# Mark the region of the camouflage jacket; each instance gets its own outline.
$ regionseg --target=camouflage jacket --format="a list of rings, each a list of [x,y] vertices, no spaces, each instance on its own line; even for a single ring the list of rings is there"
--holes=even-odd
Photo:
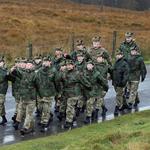
[[[37,88],[36,82],[36,78],[35,71],[33,70],[16,70],[15,73],[18,78],[20,78],[20,87],[18,91],[20,96],[21,100],[27,101],[36,100],[37,89],[36,86]]]
[[[121,43],[119,49],[122,53],[123,52],[124,55],[127,60],[128,60],[128,59],[130,55],[132,47],[133,48],[137,48],[140,54],[140,52],[139,47],[137,45],[135,41],[130,41],[132,42],[128,43],[125,41]]]
[[[112,65],[110,57],[108,52],[105,48],[101,47],[102,48],[91,48],[89,52],[90,55],[94,62],[95,60],[96,62],[97,56],[100,52],[101,53],[102,53],[106,61],[109,65]]]
[[[55,96],[56,94],[56,90],[55,79],[56,69],[52,67],[42,67],[37,71],[36,76],[36,81],[37,89],[38,93],[41,98],[46,97]]]
[[[12,83],[12,94],[16,99],[19,95],[20,83],[21,79],[13,73],[18,69],[20,68],[16,68],[11,72],[9,74],[9,78]]]
[[[125,87],[128,81],[129,75],[129,67],[127,62],[126,59],[122,58],[118,60],[117,60],[114,65],[113,68],[112,80],[112,84],[116,87]]]
[[[95,67],[92,71],[90,71],[86,69],[85,70],[83,73],[83,76],[81,78],[81,82],[85,87],[85,91],[87,98],[93,97],[97,97],[100,96],[101,92],[101,88],[102,86],[104,90],[107,91],[108,89],[108,87],[107,80],[102,77],[100,73],[100,72],[97,71]]]
[[[8,86],[8,76],[7,73],[8,75],[7,70],[6,68],[1,68],[0,66],[0,94],[4,94],[4,96],[7,92]]]
[[[70,97],[75,97],[81,95],[80,79],[80,76],[78,71],[74,69],[73,70],[67,71],[61,73],[58,80],[57,81],[57,82],[61,82],[63,87],[62,90],[64,91],[62,91],[65,96],[69,98]]]
[[[146,76],[147,72],[145,64],[142,56],[141,55],[137,55],[135,56],[130,56],[129,61],[129,69],[130,67],[129,76],[129,80],[132,81],[139,81],[141,76],[142,80],[144,80]]]
[[[72,51],[70,55],[73,61],[76,62],[77,60],[77,54],[82,54],[84,57],[86,62],[91,58],[89,54],[86,49],[82,49],[84,50],[76,50]]]

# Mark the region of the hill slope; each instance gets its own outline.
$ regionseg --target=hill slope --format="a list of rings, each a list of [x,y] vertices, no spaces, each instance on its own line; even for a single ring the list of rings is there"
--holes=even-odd
[[[102,35],[104,45],[107,49],[111,51],[112,47],[112,33],[114,30],[118,30],[117,45],[123,40],[125,31],[134,31],[138,42],[142,48],[144,53],[148,57],[150,54],[149,50],[150,34],[150,23],[148,18],[150,17],[150,12],[144,12],[128,11],[119,9],[115,9],[105,8],[104,12],[101,12],[99,7],[94,6],[90,5],[84,5],[67,2],[64,0],[28,0],[24,1],[16,0],[0,0],[0,21],[1,19],[0,28],[0,52],[8,57],[9,61],[16,56],[26,55],[26,52],[25,52],[28,41],[32,41],[34,46],[34,52],[36,53],[49,51],[57,45],[63,47],[67,51],[70,47],[70,35],[73,31],[75,34],[75,38],[82,38],[86,40],[86,44],[90,46],[90,41],[93,36],[98,34]]]

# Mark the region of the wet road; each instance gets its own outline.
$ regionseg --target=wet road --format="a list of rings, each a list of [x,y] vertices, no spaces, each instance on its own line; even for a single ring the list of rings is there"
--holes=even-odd
[[[19,131],[15,131],[12,126],[12,123],[11,118],[13,115],[14,114],[15,102],[14,98],[12,96],[11,91],[11,87],[9,87],[6,98],[6,104],[5,102],[7,115],[8,122],[6,126],[0,126],[0,145],[16,143],[17,142],[31,139],[35,138],[42,137],[49,135],[60,133],[66,131],[62,128],[62,124],[59,122],[54,113],[54,118],[52,123],[50,125],[48,132],[44,133],[41,133],[38,127],[36,127],[35,133],[31,135],[31,134],[24,136],[26,137],[21,137],[19,133]],[[143,83],[140,83],[139,90],[139,95],[141,102],[139,105],[139,111],[150,109],[150,66],[147,66],[148,73],[146,79]],[[105,98],[106,108],[107,106],[108,110],[106,120],[114,119],[113,118],[113,114],[115,106],[115,93],[114,89],[111,85],[111,81],[109,84],[110,86],[109,90]],[[84,117],[84,115],[82,115],[78,118],[77,122],[77,126],[80,127],[84,125],[83,121]],[[99,118],[99,122],[101,122],[103,118]]]

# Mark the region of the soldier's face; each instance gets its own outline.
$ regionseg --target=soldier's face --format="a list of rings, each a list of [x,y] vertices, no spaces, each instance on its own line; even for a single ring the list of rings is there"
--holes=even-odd
[[[38,64],[40,64],[42,60],[40,59],[35,59],[35,63]]]
[[[51,62],[49,61],[44,61],[43,64],[43,66],[50,67],[51,66]]]
[[[98,63],[104,62],[104,61],[103,57],[98,57],[97,60]]]
[[[124,56],[120,54],[119,54],[115,56],[117,57],[116,58],[117,60],[122,58]]]
[[[4,61],[0,62],[0,67],[4,67],[4,62],[2,62]]]
[[[74,66],[73,64],[67,64],[67,70],[73,70]]]
[[[66,66],[61,66],[60,69],[61,71],[65,71],[66,70]]]
[[[24,68],[22,69],[26,68],[26,63],[22,62],[21,64],[20,62],[20,68]]]
[[[26,65],[26,69],[30,70],[34,68],[34,65],[31,63],[27,63]]]
[[[132,37],[126,37],[126,42],[129,43],[132,41]]]
[[[85,57],[79,56],[77,58],[78,62],[83,62],[84,58]]]
[[[89,70],[93,70],[94,66],[93,64],[87,64],[87,69]]]
[[[131,53],[131,55],[137,55],[137,51],[136,50],[132,50]]]
[[[57,51],[56,50],[55,55],[57,58],[61,58],[63,54],[62,51]]]
[[[78,49],[76,50],[80,50],[84,49],[84,46],[83,45],[79,45],[75,47]]]
[[[93,42],[93,47],[97,48],[101,47],[101,43],[99,41],[97,42]]]

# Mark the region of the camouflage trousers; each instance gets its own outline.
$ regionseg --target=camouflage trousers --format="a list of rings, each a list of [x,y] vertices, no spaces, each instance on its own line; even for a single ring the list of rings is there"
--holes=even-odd
[[[35,101],[31,101],[27,100],[27,101],[20,100],[18,107],[18,111],[16,120],[19,122],[23,122],[22,121],[24,118],[24,123],[23,127],[27,129],[32,129],[34,126],[34,120],[33,113],[35,109],[36,101],[34,100]]]
[[[18,109],[20,98],[19,94],[16,94],[15,97],[15,114],[17,114],[18,110]]]
[[[135,103],[136,100],[139,100],[138,93],[139,81],[130,81],[128,84],[129,91],[130,93],[128,103],[133,103],[131,104]]]
[[[120,109],[123,105],[124,103],[124,97],[125,87],[115,87],[116,95],[116,107],[117,105]]]
[[[66,116],[66,122],[71,122],[69,123],[73,122],[73,119],[75,115],[75,104],[76,106],[78,99],[81,97],[79,96],[75,97],[72,97],[67,99],[67,103]]]
[[[77,105],[78,108],[82,108],[85,102],[83,101],[85,101],[83,96],[80,96],[78,100]]]
[[[41,113],[41,123],[43,124],[47,124],[50,118],[50,114],[53,100],[54,100],[54,96],[50,97],[44,97],[40,100],[39,105],[39,109]]]
[[[95,108],[100,110],[102,105],[106,105],[104,103],[104,98],[106,94],[106,91],[101,91],[101,92],[100,96],[96,98],[95,107]]]
[[[94,109],[95,97],[92,97],[87,100],[86,112],[86,116],[91,117],[92,115],[92,113]]]
[[[5,111],[5,104],[4,106],[5,100],[5,95],[4,94],[0,94],[0,116],[4,116],[6,114]]]
[[[66,113],[67,103],[67,98],[63,95],[61,95],[60,101],[60,105],[59,112],[62,113]]]

